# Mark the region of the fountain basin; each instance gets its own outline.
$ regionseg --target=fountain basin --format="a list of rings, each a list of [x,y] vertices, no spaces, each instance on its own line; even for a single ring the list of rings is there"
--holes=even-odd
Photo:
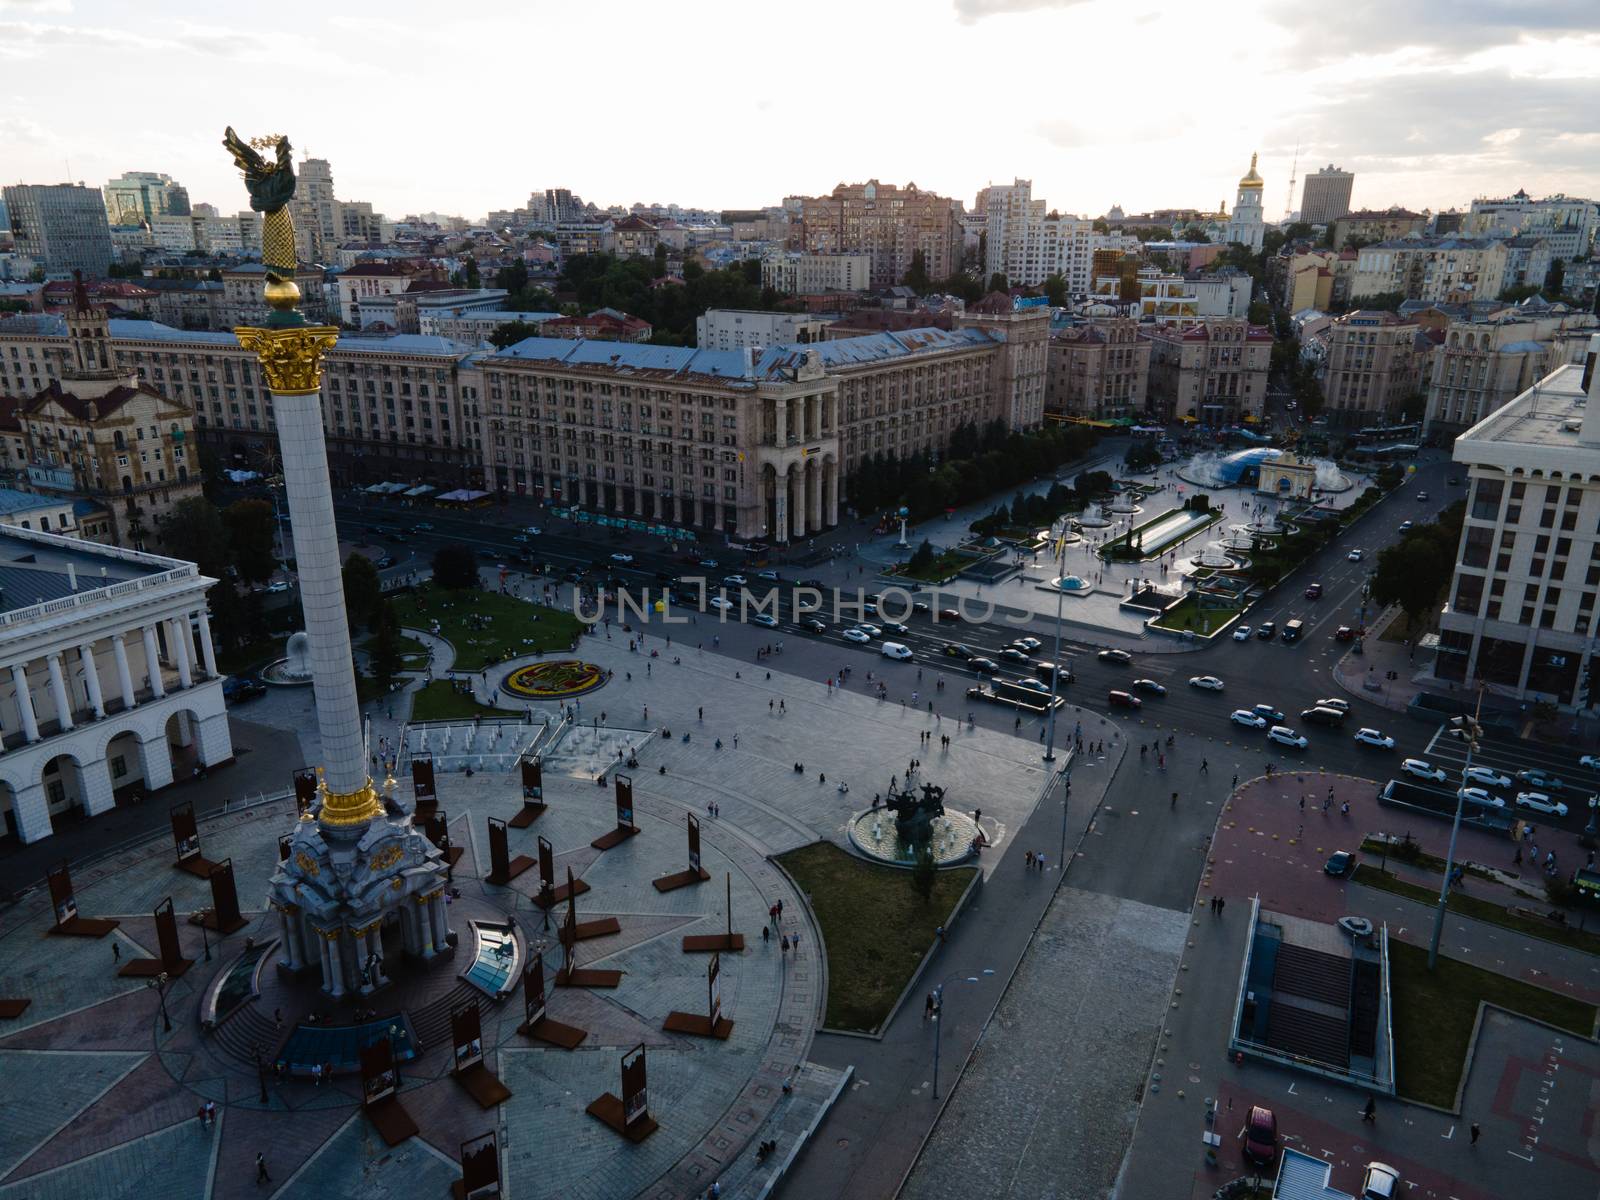
[[[915,861],[912,847],[901,842],[897,833],[897,823],[894,813],[886,808],[858,813],[848,824],[847,831],[851,844],[869,858],[895,866],[912,867]],[[978,825],[967,814],[948,810],[945,814],[933,819],[930,845],[937,865],[946,866],[960,863],[975,853],[973,841],[978,832]]]

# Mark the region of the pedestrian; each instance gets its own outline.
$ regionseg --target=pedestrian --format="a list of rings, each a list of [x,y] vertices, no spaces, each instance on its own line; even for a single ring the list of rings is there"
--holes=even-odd
[[[258,1184],[263,1182],[272,1183],[272,1178],[268,1172],[265,1160],[264,1153],[258,1152],[255,1160],[257,1173],[256,1180]]]
[[[1303,813],[1305,809],[1305,796],[1302,791],[1299,801],[1299,807],[1301,812]]]
[[[1238,775],[1234,773],[1230,790],[1236,790],[1238,786]]]
[[[764,946],[769,945],[770,943],[771,925],[763,925],[763,938]]]
[[[215,1125],[216,1117],[216,1105],[214,1100],[207,1100],[204,1105],[205,1121],[207,1127],[211,1127]]]
[[[1479,1140],[1481,1131],[1478,1122],[1471,1122],[1469,1134],[1471,1146],[1476,1146]]]
[[[703,706],[697,709],[699,721],[703,721],[704,713]]]
[[[112,944],[114,963],[120,963],[120,944],[114,941]]]
[[[1375,1124],[1375,1098],[1369,1095],[1363,1108],[1362,1113],[1362,1118],[1363,1122],[1369,1122]]]
[[[935,1008],[935,998],[933,992],[930,991],[925,997],[924,1022],[934,1015]]]
[[[1031,870],[1033,866],[1033,852],[1030,850],[1025,853],[1025,869],[1032,871]]]
[[[321,1064],[320,1062],[313,1065],[312,1071],[314,1083],[314,1086],[320,1088],[323,1073]]]
[[[1220,895],[1217,899],[1217,913],[1219,917],[1222,915],[1225,905],[1225,898]]]
[[[781,938],[781,953],[785,956],[787,955],[789,948],[789,939],[787,934],[784,934]]]
[[[206,1128],[206,1107],[203,1102],[197,1109],[197,1119],[201,1127],[202,1131]]]
[[[1046,870],[1046,858],[1044,854],[1041,853],[1036,855],[1036,859],[1040,871],[1042,872]]]

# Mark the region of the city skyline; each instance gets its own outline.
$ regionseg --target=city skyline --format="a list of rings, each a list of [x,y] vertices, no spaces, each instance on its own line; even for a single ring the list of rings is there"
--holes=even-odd
[[[1389,13],[1364,0],[1336,31],[1275,0],[1241,0],[1229,7],[1235,19],[1195,32],[1156,0],[1114,6],[1102,0],[969,0],[812,5],[804,28],[789,22],[719,41],[719,30],[750,27],[747,9],[709,2],[681,30],[652,25],[650,38],[616,39],[586,53],[557,53],[501,75],[491,58],[474,66],[469,121],[455,105],[436,103],[406,63],[439,32],[419,5],[392,5],[381,24],[287,3],[268,29],[246,12],[198,26],[170,2],[131,11],[71,0],[0,0],[0,61],[7,63],[7,183],[78,181],[97,187],[131,169],[167,172],[194,198],[233,212],[236,179],[208,148],[224,118],[248,133],[288,132],[298,153],[330,160],[341,198],[368,201],[391,218],[433,210],[472,218],[524,204],[531,188],[568,187],[599,204],[679,203],[692,208],[752,208],[874,177],[971,201],[978,188],[1023,176],[1054,209],[1083,215],[1228,203],[1251,154],[1259,152],[1267,220],[1284,216],[1298,147],[1298,181],[1330,160],[1357,174],[1353,207],[1463,208],[1478,195],[1600,193],[1599,141],[1600,61],[1580,3],[1549,3],[1532,12],[1504,0],[1473,0],[1470,19],[1432,2]],[[190,104],[106,106],[58,83],[75,72],[110,84],[137,70],[145,87],[155,58],[186,80]],[[366,100],[358,123],[330,118],[321,86],[292,92],[239,85],[266,61],[294,61]],[[579,9],[525,14],[490,4],[480,11],[483,33],[526,20],[531,39],[571,50],[593,39]],[[1033,83],[1018,47],[1052,44],[1125,46],[1126,53],[1082,56],[1063,82]],[[642,137],[641,113],[660,121],[665,79],[686,137]],[[441,60],[447,77],[494,41],[458,29],[457,54]],[[873,83],[895,59],[915,64],[901,99]],[[887,64],[840,50],[852,46],[893,46]],[[973,99],[964,79],[1005,95],[1004,107]],[[614,84],[596,92],[591,83],[608,63]],[[713,69],[678,70],[694,54]],[[620,21],[646,13],[622,4]]]

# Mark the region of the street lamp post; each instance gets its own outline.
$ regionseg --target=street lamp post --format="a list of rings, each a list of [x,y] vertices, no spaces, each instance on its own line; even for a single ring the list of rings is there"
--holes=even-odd
[[[391,1024],[388,1028],[388,1033],[391,1043],[391,1054],[395,1080],[395,1088],[398,1093],[401,1086],[399,1045],[399,1030],[397,1025]]]
[[[171,978],[166,972],[162,972],[146,985],[157,990],[161,1016],[162,1016],[164,1032],[170,1033],[174,1030],[165,1005],[165,990]]]
[[[1428,966],[1430,972],[1435,967],[1445,917],[1452,872],[1454,855],[1465,802],[1464,791],[1472,764],[1472,759],[1481,735],[1481,727],[1479,722],[1483,693],[1480,685],[1478,703],[1472,718],[1462,717],[1460,727],[1466,738],[1467,751],[1451,831],[1439,901],[1435,916],[1430,943]]]
[[[1054,584],[1057,595],[1054,641],[1054,652],[1049,701],[1047,748],[1044,761],[1055,762],[1054,749],[1059,682],[1062,670],[1061,651],[1064,591],[1062,585],[1064,573],[1065,525],[1063,533],[1058,537],[1054,557],[1057,574]]]
[[[942,1015],[943,993],[945,986],[959,977],[959,972],[948,977],[935,986],[933,991],[934,1009],[931,1016],[935,1024],[935,1040],[933,1074],[933,1097],[936,1101],[939,1097],[938,1087],[941,1043],[942,1039],[939,1022]],[[984,968],[980,975],[965,975],[965,982],[973,984],[982,982],[983,977],[992,976],[995,972],[990,968]]]
[[[204,958],[206,962],[211,962],[211,956],[207,928],[203,920],[201,924],[204,952]]]

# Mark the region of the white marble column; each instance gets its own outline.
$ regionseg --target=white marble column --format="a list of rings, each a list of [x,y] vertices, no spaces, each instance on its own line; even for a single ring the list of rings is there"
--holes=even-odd
[[[209,614],[207,610],[201,608],[199,615],[200,647],[203,665],[207,675],[214,678],[219,676],[211,631],[209,623]]]
[[[328,946],[331,974],[330,992],[336,999],[345,993],[345,967],[341,933],[328,941]]]
[[[135,693],[125,646],[122,634],[114,634],[111,638],[113,653],[122,700],[125,711],[133,709],[136,705]]]
[[[420,945],[416,933],[415,914],[413,906],[403,903],[398,910],[402,928],[402,943],[404,952],[409,955],[420,955]]]
[[[88,760],[80,769],[79,778],[82,805],[86,815],[94,816],[115,808],[114,786],[111,779],[108,760],[104,757]]]
[[[293,934],[291,914],[287,910],[279,908],[280,930],[284,956],[281,961],[284,966],[291,970],[298,970],[300,966],[297,952],[297,948]]]
[[[807,524],[814,533],[822,528],[822,466],[813,458],[808,464],[805,479],[805,487],[807,502]]]
[[[775,420],[775,444],[781,448],[787,444],[787,431],[788,402],[786,398],[776,398],[774,402]]]
[[[832,527],[838,526],[839,518],[838,508],[839,504],[839,466],[836,462],[826,466],[827,516],[827,526]]]
[[[320,929],[312,926],[311,933],[318,943],[324,991],[331,990],[333,983],[332,962],[330,946],[330,941],[325,937]]]
[[[167,624],[168,643],[177,662],[180,689],[187,689],[193,686],[193,680],[187,635],[184,627],[187,618],[171,618]]]
[[[53,834],[53,826],[42,782],[37,781],[28,786],[17,789],[13,796],[13,815],[17,828],[19,840],[24,844],[30,844]]]
[[[434,944],[441,952],[448,947],[448,931],[445,901],[442,894],[436,894],[429,904],[429,917],[432,929]]]
[[[773,541],[779,544],[786,544],[789,540],[788,495],[788,484],[786,475],[775,476],[773,493],[774,499],[774,524],[772,533]]]
[[[47,656],[46,660],[49,677],[49,685],[53,703],[56,709],[57,719],[63,732],[73,730],[74,724],[59,653],[52,653]]]
[[[435,955],[436,951],[431,919],[425,908],[425,904],[420,897],[416,897],[413,913],[417,925],[421,948],[421,956],[425,959],[430,959]]]
[[[146,666],[153,695],[157,699],[163,698],[166,693],[160,662],[158,645],[154,625],[145,625],[142,630],[143,643],[146,657]]]
[[[791,536],[797,540],[803,538],[806,533],[804,498],[804,478],[802,472],[794,472],[789,475],[790,498],[789,503],[791,518]]]
[[[84,676],[90,705],[97,720],[105,717],[104,700],[95,660],[95,656],[92,644],[87,643],[79,646],[79,653],[84,672]]]
[[[314,689],[327,789],[336,794],[354,793],[367,785],[368,776],[347,616],[344,603],[342,567],[332,501],[320,393],[288,394],[273,392],[272,401],[295,546],[301,596],[309,642]]]
[[[10,667],[16,689],[18,708],[26,741],[30,743],[39,742],[40,736],[36,715],[26,675],[27,663],[17,663]]]

